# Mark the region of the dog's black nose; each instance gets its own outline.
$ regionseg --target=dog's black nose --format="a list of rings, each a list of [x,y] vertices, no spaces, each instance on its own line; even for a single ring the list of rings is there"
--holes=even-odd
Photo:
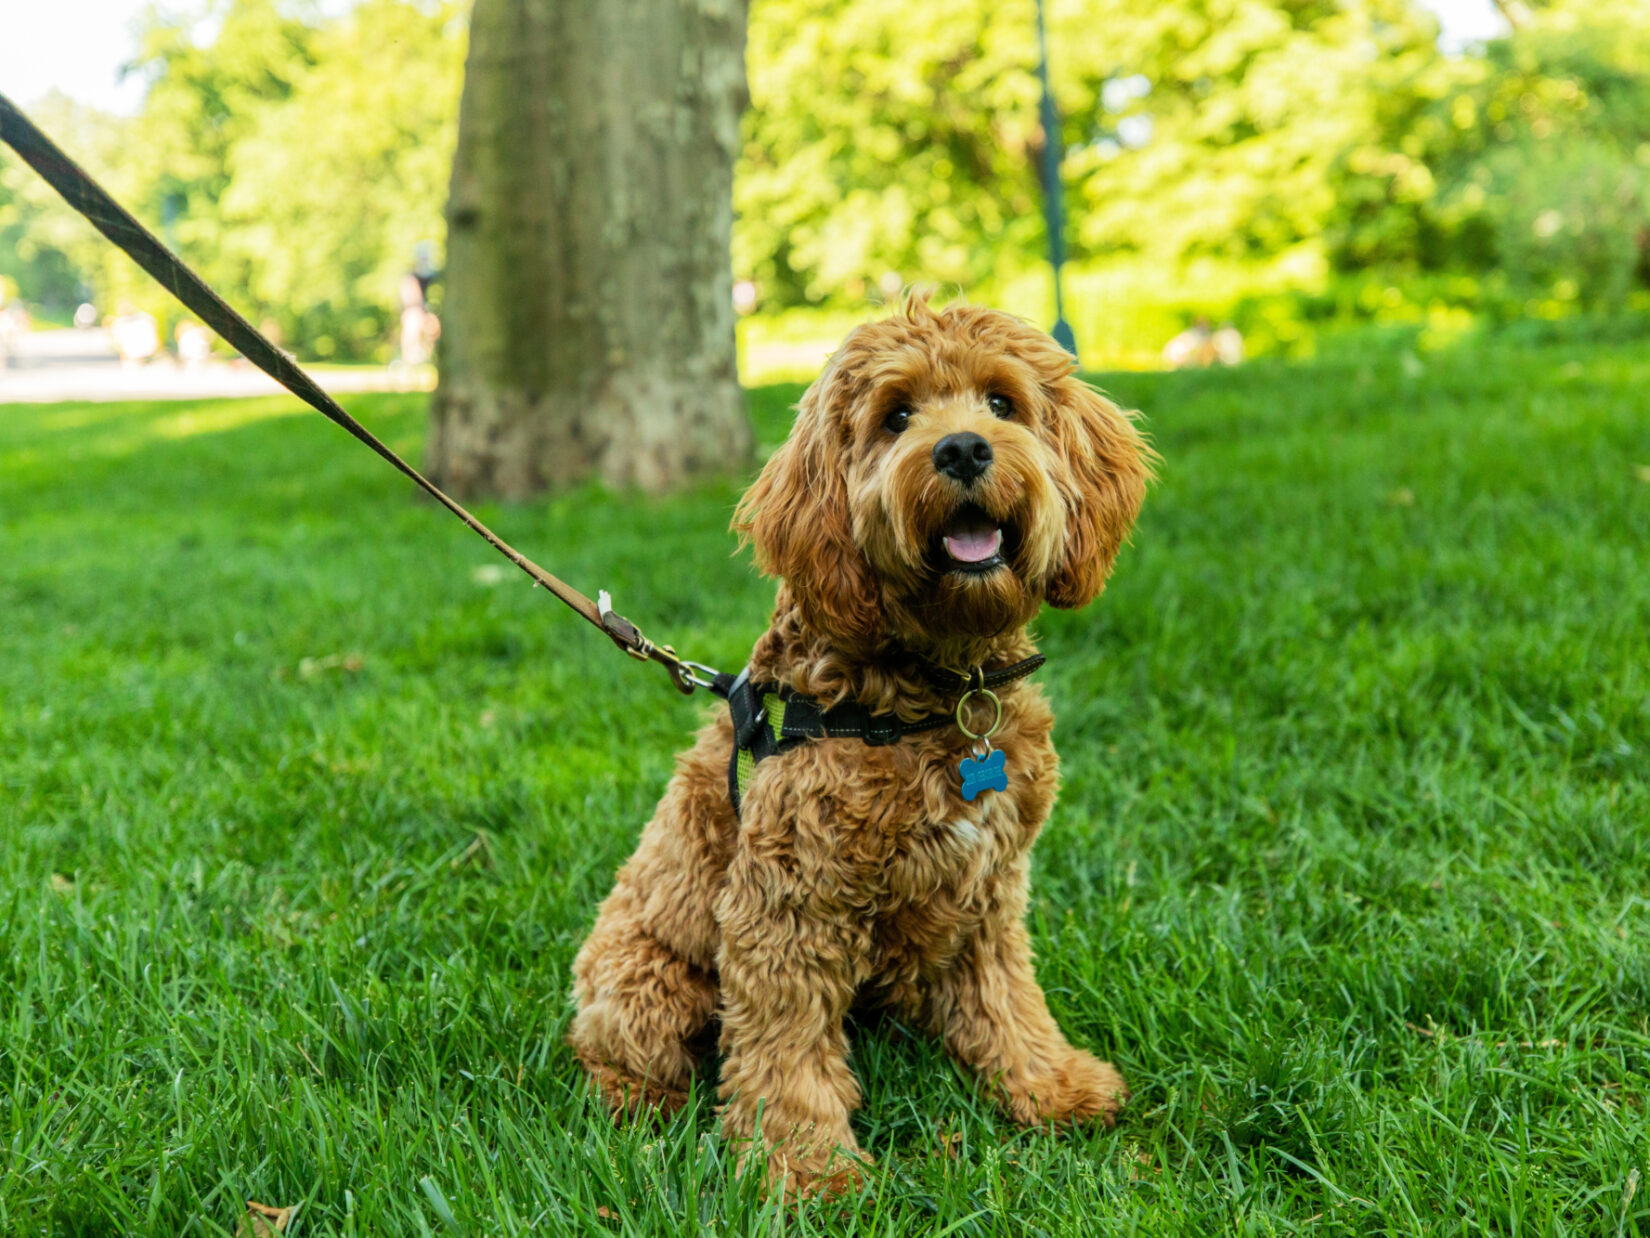
[[[970,481],[986,471],[993,459],[993,452],[989,443],[980,435],[970,432],[950,434],[939,441],[933,451],[933,460],[936,470],[956,480],[963,482]]]

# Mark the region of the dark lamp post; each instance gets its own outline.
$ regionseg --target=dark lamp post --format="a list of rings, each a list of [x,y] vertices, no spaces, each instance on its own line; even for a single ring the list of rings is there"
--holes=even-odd
[[[1040,116],[1044,139],[1041,155],[1045,210],[1054,288],[1056,317],[1051,332],[1052,337],[1075,357],[1077,353],[1074,332],[1064,316],[1062,284],[1062,269],[1064,261],[1062,184],[1060,175],[1061,149],[1059,119],[1050,83],[1043,0],[1036,0],[1037,28],[1040,57],[1039,71],[1042,89]]]

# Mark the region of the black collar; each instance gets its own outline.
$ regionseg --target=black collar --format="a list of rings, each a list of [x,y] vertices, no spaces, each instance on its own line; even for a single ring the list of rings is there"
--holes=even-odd
[[[918,670],[932,685],[944,692],[959,694],[968,691],[996,688],[1030,675],[1040,668],[1046,661],[1045,655],[1035,654],[1030,657],[1008,666],[988,671],[981,667],[975,667],[966,672],[938,665],[925,659],[917,659]]]
[[[856,738],[871,746],[888,746],[912,735],[956,724],[956,710],[936,712],[908,722],[892,714],[874,714],[864,705],[851,699],[826,708],[815,698],[800,694],[783,685],[752,683],[748,667],[737,675],[717,674],[711,690],[728,700],[734,733],[728,773],[728,792],[736,813],[740,808],[744,780],[761,760],[815,738]],[[940,690],[960,697],[970,691],[989,690],[1030,675],[1046,661],[1041,654],[990,672],[977,667],[966,673],[918,661],[923,673]]]

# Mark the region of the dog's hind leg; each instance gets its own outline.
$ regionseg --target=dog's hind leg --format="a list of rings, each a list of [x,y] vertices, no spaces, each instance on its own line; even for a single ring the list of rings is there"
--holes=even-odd
[[[601,1095],[617,1114],[652,1105],[670,1111],[685,1102],[696,1064],[695,1043],[714,1015],[717,1000],[715,899],[721,888],[737,824],[725,787],[732,731],[725,712],[701,732],[695,747],[680,758],[676,772],[634,855],[624,866],[574,964],[576,1014],[568,1039]]]
[[[692,1044],[711,1021],[717,993],[711,976],[656,939],[638,913],[636,896],[622,883],[604,904],[595,927],[575,961],[575,997],[579,1008],[568,1040],[603,1098],[616,1114],[654,1107],[669,1113],[684,1104],[696,1065]]]

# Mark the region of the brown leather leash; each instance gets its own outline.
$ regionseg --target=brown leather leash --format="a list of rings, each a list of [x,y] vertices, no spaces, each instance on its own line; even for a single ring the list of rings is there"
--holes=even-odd
[[[690,695],[696,687],[714,688],[718,674],[712,668],[681,658],[670,646],[654,644],[634,623],[613,610],[606,590],[594,601],[521,554],[353,418],[286,354],[262,335],[61,150],[12,103],[0,93],[0,138],[38,173],[82,216],[263,372],[378,454],[432,497],[513,564],[607,636],[631,657],[664,665],[678,690]]]

